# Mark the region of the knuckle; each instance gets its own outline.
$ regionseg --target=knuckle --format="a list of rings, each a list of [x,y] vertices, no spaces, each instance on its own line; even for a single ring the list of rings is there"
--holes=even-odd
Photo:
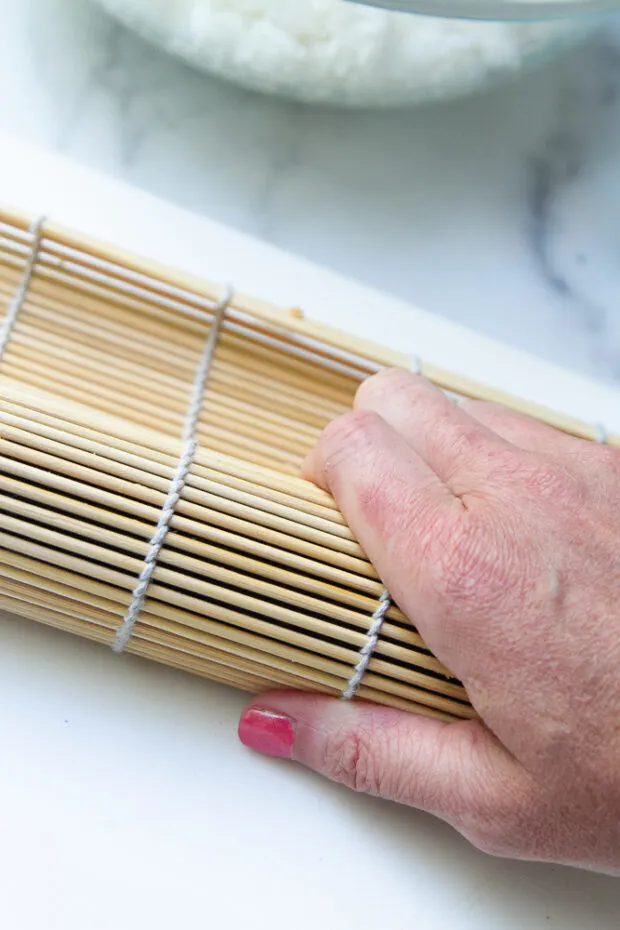
[[[385,368],[363,381],[357,389],[355,401],[357,406],[361,406],[383,396],[411,388],[415,381],[415,376],[404,369],[392,368]]]
[[[499,598],[503,598],[514,583],[518,574],[513,551],[510,546],[503,544],[497,532],[466,520],[461,519],[460,523],[444,524],[443,531],[437,534],[433,542],[430,563],[427,563],[435,591],[447,602],[461,607],[469,601],[479,608]]]
[[[499,502],[509,502],[515,512],[523,513],[527,508],[542,506],[565,507],[574,508],[587,502],[587,483],[579,473],[559,460],[553,461],[543,460],[540,456],[510,447],[495,449],[488,461],[489,466],[487,474],[488,490],[488,497]]]
[[[535,473],[541,463],[521,450],[508,444],[500,444],[491,450],[485,449],[485,459],[487,467],[487,479],[491,489],[498,488],[503,495],[507,488],[513,492],[524,480],[530,480],[530,476]]]
[[[366,410],[354,410],[335,419],[325,428],[321,440],[327,464],[337,465],[347,458],[354,457],[370,445],[376,433],[380,419],[377,414]]]
[[[599,467],[604,471],[613,477],[620,479],[620,449],[612,447],[608,445],[598,445],[593,447]]]
[[[379,761],[380,757],[372,733],[359,730],[346,730],[332,737],[325,747],[324,769],[331,779],[357,792],[379,795],[383,795],[384,779]]]
[[[554,505],[562,505],[575,506],[585,503],[585,485],[578,477],[560,464],[547,462],[542,463],[536,462],[530,467],[523,467],[517,475],[518,479],[517,487],[526,492],[527,496],[538,501],[546,501]]]
[[[350,472],[352,467],[368,457],[370,451],[376,444],[377,433],[380,428],[380,417],[370,411],[351,411],[331,422],[324,431],[320,443],[320,451],[326,480],[334,491],[339,478],[344,473]]]
[[[579,481],[565,469],[552,464],[546,463],[533,471],[529,477],[529,485],[544,498],[549,498],[555,501],[569,499],[577,495],[580,487]]]

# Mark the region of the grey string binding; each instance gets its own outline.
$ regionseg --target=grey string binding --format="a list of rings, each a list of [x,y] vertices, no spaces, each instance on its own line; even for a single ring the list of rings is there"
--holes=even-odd
[[[392,602],[389,592],[385,590],[380,597],[378,606],[371,618],[371,624],[367,636],[367,640],[360,652],[359,660],[342,696],[344,700],[350,700],[355,697],[376,648],[384,621]]]
[[[233,299],[233,290],[229,285],[217,306],[203,354],[197,368],[183,432],[184,447],[164,502],[154,534],[150,541],[149,547],[138,582],[133,592],[133,597],[122,624],[117,632],[112,647],[115,652],[120,654],[125,650],[133,634],[135,625],[143,609],[150,585],[177,505],[184,489],[188,474],[196,454],[197,442],[196,436],[206,388],[226,311]]]
[[[41,217],[30,228],[33,238],[30,250],[18,288],[10,303],[0,331],[0,363],[2,362],[16,322],[25,302],[40,252],[45,221],[45,217]]]
[[[606,445],[608,442],[608,433],[606,428],[604,424],[600,422],[595,424],[595,442],[600,445]]]

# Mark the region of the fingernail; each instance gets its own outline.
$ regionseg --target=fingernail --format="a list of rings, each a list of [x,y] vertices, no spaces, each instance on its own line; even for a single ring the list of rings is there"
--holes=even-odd
[[[244,745],[258,752],[271,756],[283,758],[291,758],[295,736],[294,723],[292,719],[286,715],[267,710],[263,710],[256,708],[250,708],[242,714],[238,729],[239,738]]]

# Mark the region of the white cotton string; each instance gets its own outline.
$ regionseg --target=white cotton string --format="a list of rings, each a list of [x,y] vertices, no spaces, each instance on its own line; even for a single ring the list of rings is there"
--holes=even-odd
[[[31,226],[30,231],[33,235],[33,239],[31,247],[18,288],[8,308],[0,333],[0,362],[1,362],[12,334],[16,321],[25,301],[40,251],[45,218],[41,217],[36,223]]]
[[[226,310],[231,302],[233,295],[232,288],[227,287],[226,292],[217,306],[203,354],[197,369],[183,433],[184,447],[167,495],[136,586],[133,592],[133,597],[123,622],[117,633],[112,647],[115,652],[122,653],[127,646],[132,636],[136,622],[143,609],[147,594],[173,517],[185,485],[197,448],[196,435],[209,375]]]
[[[412,354],[410,357],[410,369],[412,373],[419,375],[422,373],[422,363],[421,359],[418,355]]]
[[[380,597],[378,606],[371,618],[371,624],[367,636],[367,642],[361,650],[359,660],[345,690],[342,695],[343,699],[350,700],[355,697],[377,645],[384,620],[392,603],[390,593],[386,589]]]
[[[595,440],[597,444],[606,445],[608,442],[608,433],[606,428],[604,424],[599,422],[595,424]]]

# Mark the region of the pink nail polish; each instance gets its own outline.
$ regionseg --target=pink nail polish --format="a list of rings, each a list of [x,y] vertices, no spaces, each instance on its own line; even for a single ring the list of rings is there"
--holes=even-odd
[[[286,715],[267,710],[263,710],[256,708],[250,708],[242,715],[238,729],[238,734],[242,743],[255,751],[271,756],[286,758],[291,758],[295,735],[293,720]]]

